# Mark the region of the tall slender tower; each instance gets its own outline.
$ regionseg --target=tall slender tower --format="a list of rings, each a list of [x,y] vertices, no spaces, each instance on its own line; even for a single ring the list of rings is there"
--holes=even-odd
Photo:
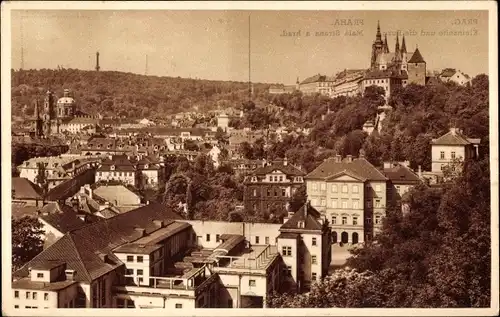
[[[96,68],[95,66],[96,71],[99,71],[100,70],[99,61],[99,52],[96,52]]]
[[[371,65],[371,69],[378,68],[377,62],[377,58],[379,54],[383,52],[384,48],[384,43],[382,39],[382,35],[380,29],[380,25],[378,21],[377,26],[376,38],[372,45]]]
[[[40,116],[39,108],[38,97],[35,101],[35,107],[34,111],[35,121],[34,123],[35,137],[39,138],[39,137],[43,136],[43,121],[41,117]]]

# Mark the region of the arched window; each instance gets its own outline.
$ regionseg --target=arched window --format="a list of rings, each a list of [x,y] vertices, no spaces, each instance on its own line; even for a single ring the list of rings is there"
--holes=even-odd
[[[357,244],[358,242],[358,238],[359,240],[358,235],[358,233],[354,232],[352,235],[352,244]]]
[[[348,243],[348,233],[346,232],[342,232],[341,235],[341,242],[344,243]]]
[[[337,233],[336,231],[332,231],[332,236],[331,240],[332,238],[332,243],[337,243],[338,237],[337,238]]]

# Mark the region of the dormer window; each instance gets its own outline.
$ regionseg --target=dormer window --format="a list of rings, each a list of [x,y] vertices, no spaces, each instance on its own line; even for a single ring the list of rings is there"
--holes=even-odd
[[[149,164],[145,164],[144,168],[147,169],[149,168]]]
[[[298,228],[304,228],[305,226],[305,222],[303,221],[299,221],[298,224]]]
[[[99,149],[103,146],[100,144],[98,144],[97,147]]]
[[[115,165],[111,165],[110,169],[113,170],[115,170]]]
[[[257,177],[252,177],[252,182],[257,182]]]

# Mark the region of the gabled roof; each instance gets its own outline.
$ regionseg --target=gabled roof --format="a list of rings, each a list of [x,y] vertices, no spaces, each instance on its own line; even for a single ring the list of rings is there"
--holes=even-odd
[[[443,70],[439,76],[442,77],[452,77],[456,72],[456,70],[452,68],[447,68]]]
[[[293,216],[284,223],[280,228],[280,230],[284,229],[293,230],[317,230],[322,231],[323,225],[319,221],[320,214],[318,211],[311,207],[309,203],[305,203],[299,210],[293,214]],[[304,227],[299,227],[299,222],[304,221]]]
[[[307,179],[323,179],[325,180],[330,177],[338,174],[345,171],[353,174],[360,178],[365,179],[369,181],[386,181],[387,179],[382,173],[364,158],[355,158],[350,161],[344,158],[341,162],[336,162],[334,156],[322,162],[319,166],[306,176]]]
[[[333,180],[343,175],[346,175],[351,177],[354,178],[359,181],[364,182],[367,180],[366,178],[362,177],[351,171],[347,170],[344,170],[340,172],[331,176],[327,177],[327,181]]]
[[[36,264],[57,260],[66,262],[68,268],[76,271],[76,280],[82,282],[89,283],[93,280],[124,264],[110,252],[115,248],[140,238],[142,234],[134,228],[144,228],[147,234],[159,229],[152,220],[163,220],[168,225],[181,218],[165,206],[157,203],[152,203],[146,206],[106,219],[90,224],[69,232],[14,273],[15,277],[28,277],[28,268]],[[108,261],[104,261],[100,254],[108,255]]]
[[[412,56],[408,62],[409,63],[425,63],[425,61],[420,52],[418,48],[416,48],[416,49]]]
[[[43,194],[41,188],[29,180],[25,178],[17,177],[12,177],[12,188],[13,192],[12,197],[14,199],[26,200],[24,199],[37,200],[43,200]]]
[[[394,183],[416,183],[421,182],[419,178],[416,174],[406,167],[400,164],[396,164],[398,165],[388,168],[384,168],[384,173],[388,179]]]
[[[433,139],[432,142],[433,145],[463,145],[478,144],[480,143],[480,139],[476,139],[468,138],[459,132],[458,131],[452,132],[454,131],[449,131],[449,132],[442,136],[436,139]]]

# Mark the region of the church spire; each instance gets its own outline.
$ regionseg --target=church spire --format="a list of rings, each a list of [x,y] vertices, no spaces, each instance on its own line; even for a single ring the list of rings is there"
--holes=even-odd
[[[385,32],[384,37],[384,47],[383,45],[384,51],[383,49],[384,53],[389,53],[389,47],[387,39],[387,35]]]
[[[402,40],[401,52],[403,53],[407,53],[406,45],[405,40],[404,34]]]
[[[380,24],[378,20],[377,25],[377,30],[376,37],[376,41],[381,43],[382,42],[382,38],[380,28]]]
[[[35,104],[34,113],[35,119],[39,119],[40,118],[39,109],[38,99],[35,99]]]
[[[397,55],[400,51],[399,38],[399,34],[397,34],[395,48],[395,52]]]

